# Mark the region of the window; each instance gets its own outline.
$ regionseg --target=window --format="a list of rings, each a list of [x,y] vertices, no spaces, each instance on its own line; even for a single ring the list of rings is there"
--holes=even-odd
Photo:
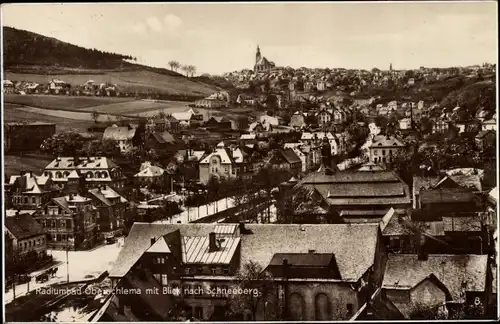
[[[157,257],[156,260],[156,264],[165,264],[165,258],[163,257]]]
[[[348,314],[352,314],[353,312],[353,304],[349,303],[347,305],[347,310]]]
[[[51,227],[53,230],[56,226],[56,221],[55,220],[51,220]]]
[[[225,167],[225,172],[226,174],[229,173],[228,167]]]
[[[385,156],[386,155],[386,151],[384,150],[382,150],[382,155]]]
[[[374,150],[374,155],[377,156],[378,154],[378,150]]]
[[[194,317],[197,319],[203,319],[203,307],[195,307],[194,312]]]
[[[212,267],[211,270],[212,275],[213,274],[217,274],[217,267]]]
[[[223,269],[223,273],[227,275],[228,273],[229,275],[229,269],[230,271],[229,267],[224,267]]]
[[[28,204],[28,197],[24,197],[24,204]]]
[[[197,267],[196,269],[196,273],[200,274],[204,272],[203,271],[202,267]]]
[[[64,228],[66,227],[66,221],[67,220],[63,219],[61,221],[61,226],[59,227]]]
[[[161,277],[161,281],[162,285],[166,285],[164,286],[168,285],[168,278],[167,274],[162,274]]]
[[[186,269],[185,267],[185,274],[190,274],[191,272],[191,268],[187,267]]]
[[[32,197],[32,204],[36,204],[36,197]]]

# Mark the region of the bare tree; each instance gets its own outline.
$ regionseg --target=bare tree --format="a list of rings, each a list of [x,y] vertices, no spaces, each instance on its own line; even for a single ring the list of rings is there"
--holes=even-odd
[[[170,66],[171,70],[176,71],[180,67],[180,63],[178,61],[172,60],[174,61],[169,61],[168,64]]]
[[[187,76],[189,77],[189,66],[185,65],[183,65],[182,64],[181,69],[186,75]]]
[[[243,290],[250,291],[253,293],[241,294],[231,294],[228,300],[229,312],[231,314],[242,314],[246,310],[250,311],[254,320],[255,320],[257,313],[258,305],[261,299],[266,299],[273,296],[277,297],[276,293],[277,293],[275,285],[273,283],[272,276],[254,261],[250,261],[243,265],[241,270],[236,275],[235,283],[237,288],[241,288]],[[279,305],[275,305],[275,309],[268,309],[265,315],[279,320]]]
[[[193,65],[188,65],[188,72],[191,76],[192,78],[196,72],[196,67]]]

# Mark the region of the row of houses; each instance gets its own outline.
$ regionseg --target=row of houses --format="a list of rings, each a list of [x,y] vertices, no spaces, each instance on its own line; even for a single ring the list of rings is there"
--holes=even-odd
[[[468,252],[450,249],[464,234],[475,232],[445,218],[459,217],[448,215],[439,220],[426,220],[426,227],[418,231],[412,228],[412,215],[408,215],[405,210],[411,203],[410,189],[393,172],[344,172],[324,173],[318,172],[295,184],[299,186],[311,186],[318,194],[327,193],[324,198],[343,220],[341,224],[167,224],[135,224],[110,274],[116,291],[109,306],[105,306],[103,320],[123,320],[131,316],[142,319],[146,312],[155,320],[169,320],[173,309],[182,310],[186,317],[201,320],[217,320],[238,298],[230,294],[242,287],[235,274],[246,269],[250,264],[272,282],[261,296],[257,296],[250,304],[240,303],[244,320],[337,320],[414,319],[415,313],[424,310],[435,310],[449,317],[457,316],[463,306],[481,308],[476,318],[491,310],[495,301],[494,281],[495,275],[492,259],[475,243],[478,237],[483,237],[484,248],[493,246],[485,242],[491,238],[476,230],[475,240],[469,240]],[[140,287],[155,287],[168,293],[152,298],[144,293],[134,295],[119,293],[125,289],[136,289]],[[440,247],[447,253],[436,253],[436,241],[446,241],[447,245]],[[387,197],[388,189],[402,194]],[[354,219],[356,215],[367,220],[362,224]],[[491,199],[491,208],[496,208],[496,200]],[[335,193],[343,195],[335,198]]]

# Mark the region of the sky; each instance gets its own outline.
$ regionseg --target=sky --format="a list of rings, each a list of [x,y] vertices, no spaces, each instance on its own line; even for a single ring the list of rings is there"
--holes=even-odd
[[[253,67],[257,44],[263,55],[278,66],[331,68],[388,69],[390,62],[395,69],[460,66],[497,62],[497,5],[495,1],[465,2],[442,2],[388,3],[336,3],[332,2],[302,3],[168,3],[30,4],[11,4],[2,6],[2,24],[52,37],[80,46],[135,56],[142,64],[168,68],[168,61],[175,60],[183,64],[196,66],[198,73],[220,74]]]

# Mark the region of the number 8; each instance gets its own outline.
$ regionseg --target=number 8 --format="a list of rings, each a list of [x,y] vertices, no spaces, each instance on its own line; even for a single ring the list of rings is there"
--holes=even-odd
[[[481,301],[479,297],[476,297],[474,301],[475,306],[477,306],[481,305]]]

